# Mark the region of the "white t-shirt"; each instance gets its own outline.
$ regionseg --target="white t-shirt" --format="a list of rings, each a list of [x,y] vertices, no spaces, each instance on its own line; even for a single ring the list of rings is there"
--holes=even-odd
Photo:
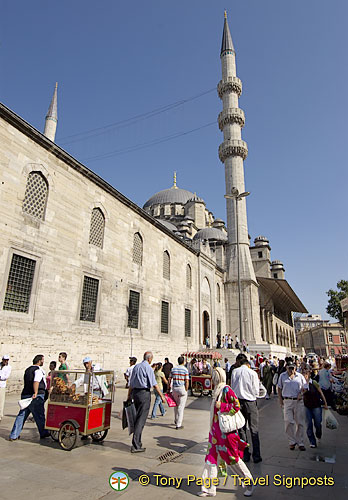
[[[40,383],[42,379],[43,380],[45,385],[45,388],[47,388],[46,380],[46,376],[45,372],[42,367],[39,367],[39,369],[35,370],[34,378],[34,382],[36,382]]]
[[[0,369],[0,388],[2,388],[6,387],[6,382],[9,377],[11,373],[11,366],[9,365],[5,365],[4,367]]]
[[[133,366],[129,366],[126,370],[125,374],[128,378],[129,381],[131,376],[135,365],[131,365]]]

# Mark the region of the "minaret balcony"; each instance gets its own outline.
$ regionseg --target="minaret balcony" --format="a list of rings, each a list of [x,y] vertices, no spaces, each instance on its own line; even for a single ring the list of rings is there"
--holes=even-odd
[[[242,93],[242,84],[241,80],[237,77],[233,76],[229,76],[221,80],[218,84],[217,89],[220,99],[222,99],[223,95],[226,93],[234,92],[235,93],[240,97]]]
[[[243,127],[245,123],[245,117],[244,112],[242,109],[238,108],[227,108],[229,109],[225,109],[219,114],[218,118],[218,122],[220,130],[223,131],[224,126],[227,125],[237,124]]]
[[[222,163],[224,163],[226,159],[230,157],[234,157],[238,156],[243,158],[245,161],[248,153],[248,149],[246,141],[234,139],[229,139],[224,141],[219,147],[219,158]]]

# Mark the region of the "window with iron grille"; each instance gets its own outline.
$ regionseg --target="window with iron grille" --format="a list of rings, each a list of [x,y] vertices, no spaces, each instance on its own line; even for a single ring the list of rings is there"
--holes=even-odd
[[[102,212],[99,208],[94,208],[92,211],[90,228],[89,243],[98,247],[102,248],[103,246],[104,229],[105,225],[105,220],[104,216]]]
[[[21,255],[13,254],[9,273],[6,291],[3,305],[3,309],[18,312],[28,313],[29,309],[32,287],[35,273],[36,261],[25,257]]]
[[[185,308],[185,337],[191,337],[191,310]]]
[[[221,334],[221,320],[218,319],[217,322],[217,334]]]
[[[140,293],[136,292],[137,291],[130,290],[129,298],[128,313],[128,327],[131,328],[138,329],[139,317],[139,315]]]
[[[192,289],[192,272],[191,267],[188,263],[186,269],[186,287],[190,289],[191,287]]]
[[[99,280],[88,276],[84,276],[84,280],[82,294],[80,316],[80,321],[96,322],[96,316],[98,297],[99,284]]]
[[[170,278],[170,257],[168,251],[165,251],[163,254],[163,278],[167,279],[168,281]]]
[[[329,332],[328,335],[328,341],[331,342],[333,341],[333,337],[332,333]]]
[[[169,303],[165,301],[162,301],[161,306],[161,333],[169,334]]]
[[[40,220],[44,220],[46,206],[48,194],[48,184],[44,176],[39,172],[35,171],[28,174],[26,189],[22,207],[22,211],[33,217]]]
[[[140,266],[142,265],[143,251],[143,241],[141,236],[138,232],[134,234],[133,245],[133,262],[139,265]]]
[[[217,302],[220,303],[221,301],[221,293],[219,284],[217,282]]]
[[[343,333],[340,333],[340,342],[343,343],[345,342],[345,338]]]

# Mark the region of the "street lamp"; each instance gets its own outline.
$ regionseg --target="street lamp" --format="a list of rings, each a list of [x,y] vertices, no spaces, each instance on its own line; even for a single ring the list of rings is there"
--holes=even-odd
[[[235,213],[236,233],[237,255],[237,273],[238,291],[239,313],[240,342],[242,345],[243,337],[242,315],[241,298],[241,293],[240,270],[240,262],[239,239],[239,230],[238,207],[238,202],[249,195],[250,195],[250,192],[239,193],[239,190],[234,187],[231,190],[231,195],[226,194],[225,197],[227,199],[231,199],[235,200]]]

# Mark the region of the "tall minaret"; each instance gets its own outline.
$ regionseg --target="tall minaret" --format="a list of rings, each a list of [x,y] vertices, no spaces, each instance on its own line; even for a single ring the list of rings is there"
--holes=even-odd
[[[230,197],[226,198],[227,214],[228,243],[226,251],[227,273],[226,287],[227,329],[226,333],[240,336],[239,317],[237,247],[236,214],[235,207],[238,202],[238,224],[241,295],[241,315],[243,338],[250,344],[261,344],[260,312],[258,292],[258,287],[250,255],[245,196],[238,201]],[[218,120],[219,128],[223,133],[224,139],[219,148],[219,157],[225,168],[226,196],[237,190],[241,194],[245,192],[244,175],[244,162],[248,153],[247,144],[241,139],[241,130],[245,123],[244,111],[238,107],[238,99],[242,92],[242,82],[236,75],[236,67],[235,52],[227,20],[226,10],[221,50],[222,78],[217,87],[219,96],[223,103],[223,110],[219,115]]]
[[[58,83],[56,83],[53,96],[51,101],[45,121],[44,135],[53,142],[55,141],[55,137],[56,133],[58,117],[57,116],[57,91]]]

